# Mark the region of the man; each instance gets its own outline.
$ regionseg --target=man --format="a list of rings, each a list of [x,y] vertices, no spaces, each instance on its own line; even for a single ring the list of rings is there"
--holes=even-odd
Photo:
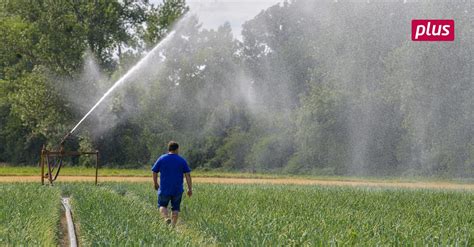
[[[160,209],[160,212],[166,223],[175,226],[177,222],[183,191],[184,193],[183,184],[183,173],[186,178],[187,186],[188,187],[187,194],[190,198],[192,195],[192,183],[190,173],[191,171],[185,159],[178,155],[179,149],[179,144],[171,140],[168,144],[168,154],[161,155],[152,167],[154,187],[158,192],[158,205]],[[170,220],[167,207],[171,201],[172,218]],[[160,185],[158,185],[157,178],[157,173],[160,173]]]

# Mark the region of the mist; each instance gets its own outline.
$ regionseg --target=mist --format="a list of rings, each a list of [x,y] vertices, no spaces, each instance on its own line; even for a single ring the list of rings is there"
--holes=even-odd
[[[172,139],[182,144],[183,154],[195,168],[269,172],[333,175],[436,176],[473,176],[474,166],[473,115],[472,45],[470,33],[472,13],[467,1],[434,2],[412,1],[371,2],[365,1],[298,1],[275,4],[244,23],[240,37],[235,37],[228,22],[215,29],[203,29],[198,16],[193,11],[172,28],[175,33],[171,39],[103,103],[79,131],[78,135],[89,135],[111,164],[130,163],[147,164],[163,151],[166,142]],[[111,83],[125,73],[134,63],[125,66],[106,80],[91,55],[85,55],[84,71],[80,78],[81,94],[68,93],[69,97],[81,114],[90,108]],[[456,20],[456,41],[443,43],[415,43],[410,40],[410,21],[415,18],[452,18]]]

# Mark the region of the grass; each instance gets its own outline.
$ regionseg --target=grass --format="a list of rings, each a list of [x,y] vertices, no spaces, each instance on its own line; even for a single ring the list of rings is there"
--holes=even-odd
[[[331,176],[301,175],[283,174],[261,173],[255,173],[235,172],[215,170],[213,171],[206,171],[197,169],[192,172],[192,176],[201,177],[239,178],[271,179],[278,178],[291,178],[308,179],[329,180],[352,181],[392,182],[439,182],[462,183],[473,183],[474,180],[470,179],[454,179],[431,177],[433,178],[421,177],[365,177],[343,176]],[[140,177],[151,176],[151,170],[143,168],[132,169],[118,168],[107,168],[99,168],[99,176],[112,176],[135,177]],[[11,166],[4,163],[0,163],[0,176],[38,176],[40,172],[40,168],[31,166]],[[95,168],[72,166],[65,166],[61,171],[61,176],[95,176]]]
[[[474,194],[470,192],[425,190],[374,189],[302,186],[240,185],[210,185],[198,184],[193,197],[184,199],[182,207],[184,221],[188,228],[192,228],[223,246],[261,246],[288,245],[292,246],[309,245],[434,245],[445,245],[468,246],[474,241],[474,203]],[[107,185],[118,193],[132,194],[151,206],[156,206],[156,196],[148,184],[132,184],[117,183]]]
[[[40,167],[24,166],[15,166],[1,165],[0,163],[0,176],[40,176]],[[99,168],[99,175],[102,176],[150,176],[151,171],[143,169],[132,169],[110,168]],[[95,168],[82,167],[72,166],[74,167],[66,166],[60,170],[60,176],[95,176]]]
[[[0,184],[0,246],[34,245],[49,246],[58,244],[59,199],[61,194],[71,196],[73,215],[81,245],[90,246],[160,245],[183,246],[326,246],[330,245],[401,246],[473,246],[474,239],[474,193],[470,191],[425,190],[286,185],[230,185],[196,184],[193,197],[183,199],[180,225],[174,229],[167,226],[159,216],[156,193],[149,183],[135,183],[113,182],[95,186],[90,183],[57,183],[55,187],[40,186],[35,183],[25,184]]]
[[[221,186],[210,185],[198,187],[198,196],[187,205],[185,216],[196,227],[215,236],[222,243],[237,245],[248,243],[259,245],[343,245],[413,245],[467,245],[472,242],[474,213],[468,208],[473,208],[473,195],[466,193],[431,191],[419,191],[317,187],[285,186],[264,186],[257,188],[253,186],[231,185]],[[224,222],[220,219],[231,219]]]
[[[58,239],[58,232],[60,212],[60,190],[55,187],[42,187],[35,184],[0,184],[0,246],[56,246]]]
[[[142,203],[131,197],[118,194],[104,187],[98,187],[85,183],[80,184],[72,184],[66,185],[64,190],[72,196],[72,206],[73,210],[80,235],[80,241],[83,245],[90,246],[141,246],[162,245],[164,244],[177,246],[190,245],[191,241],[188,236],[180,235],[167,226],[159,216],[158,211],[154,208],[147,207]]]

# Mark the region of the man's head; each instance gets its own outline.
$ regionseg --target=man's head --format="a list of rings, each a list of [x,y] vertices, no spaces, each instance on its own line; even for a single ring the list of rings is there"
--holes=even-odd
[[[171,153],[178,153],[179,149],[179,145],[178,143],[174,141],[170,141],[168,144],[168,151]]]

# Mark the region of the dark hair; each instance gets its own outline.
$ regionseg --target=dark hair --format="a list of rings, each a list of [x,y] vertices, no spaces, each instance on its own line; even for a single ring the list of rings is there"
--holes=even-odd
[[[174,141],[170,141],[168,144],[168,151],[175,151],[179,148],[179,144],[178,143]]]

